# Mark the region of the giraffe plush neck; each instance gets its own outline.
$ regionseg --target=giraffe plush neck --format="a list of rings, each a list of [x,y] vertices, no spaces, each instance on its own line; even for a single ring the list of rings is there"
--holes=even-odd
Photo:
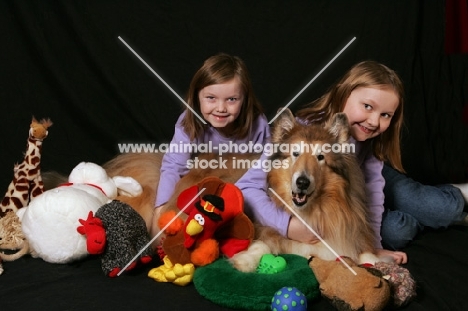
[[[30,128],[26,151],[22,162],[14,165],[14,176],[0,205],[0,217],[3,217],[9,209],[15,212],[19,209],[28,205],[30,200],[39,195],[44,191],[40,168],[42,143],[48,134],[48,129],[53,123],[48,119],[44,119],[37,121],[33,116]]]

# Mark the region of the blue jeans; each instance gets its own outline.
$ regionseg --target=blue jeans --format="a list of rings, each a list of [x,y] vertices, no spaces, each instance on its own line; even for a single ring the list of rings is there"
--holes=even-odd
[[[436,229],[443,228],[463,219],[467,213],[463,212],[464,204],[464,199],[459,189],[451,185],[446,184],[435,186],[424,185],[414,180],[386,165],[385,164],[382,173],[386,184],[384,188],[385,200],[384,206],[385,210],[383,216],[381,230],[382,243],[385,249],[400,249],[407,245],[424,227],[428,227]]]

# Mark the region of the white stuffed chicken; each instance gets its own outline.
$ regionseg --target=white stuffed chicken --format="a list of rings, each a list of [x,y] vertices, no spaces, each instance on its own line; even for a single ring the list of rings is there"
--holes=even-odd
[[[82,162],[74,168],[69,176],[68,183],[47,191],[32,200],[28,206],[20,209],[17,213],[22,223],[22,230],[33,251],[33,255],[51,263],[65,263],[84,258],[88,253],[86,243],[86,237],[77,232],[77,227],[80,226],[79,219],[86,219],[90,211],[94,213],[103,205],[117,197],[118,193],[133,196],[139,195],[142,189],[139,183],[131,177],[124,177],[118,176],[110,178],[102,167],[90,162]]]

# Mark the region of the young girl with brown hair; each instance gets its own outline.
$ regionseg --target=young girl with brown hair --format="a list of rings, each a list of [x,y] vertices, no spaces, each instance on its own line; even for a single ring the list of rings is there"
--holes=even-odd
[[[302,123],[324,122],[337,112],[345,112],[350,122],[351,139],[356,145],[356,154],[365,178],[368,197],[368,204],[371,222],[378,242],[376,246],[378,253],[392,256],[397,263],[403,263],[407,260],[405,252],[387,251],[383,247],[393,250],[401,249],[417,235],[424,227],[443,228],[453,224],[468,224],[467,213],[463,211],[468,193],[466,184],[430,186],[419,183],[407,177],[402,165],[400,147],[400,133],[403,122],[403,85],[397,74],[385,65],[372,61],[365,61],[355,65],[323,96],[297,112],[297,118]]]
[[[268,122],[254,94],[250,78],[244,62],[238,57],[222,53],[208,58],[194,76],[189,87],[187,103],[188,107],[180,116],[175,126],[175,132],[171,144],[182,145],[186,144],[195,145],[210,144],[215,152],[221,144],[235,145],[246,144],[258,144],[265,145],[270,139],[270,132]],[[236,183],[244,195],[244,209],[248,215],[265,225],[273,226],[282,234],[296,240],[307,241],[314,241],[314,235],[297,219],[278,209],[268,196],[266,192],[266,172],[258,168],[250,168]],[[193,154],[189,152],[166,152],[163,158],[155,205],[156,209],[165,204],[173,194],[176,183],[189,171],[187,164]],[[157,212],[153,221],[152,236],[157,232]]]

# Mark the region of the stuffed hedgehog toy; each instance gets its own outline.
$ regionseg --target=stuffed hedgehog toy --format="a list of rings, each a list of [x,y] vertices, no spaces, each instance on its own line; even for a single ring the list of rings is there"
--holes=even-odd
[[[141,193],[142,189],[139,183],[132,178],[117,176],[110,178],[102,167],[90,162],[82,162],[74,168],[69,176],[68,183],[47,191],[32,200],[28,206],[19,210],[17,214],[22,223],[22,230],[36,256],[50,263],[66,263],[83,258],[88,255],[85,237],[78,233],[76,229],[80,224],[78,220],[86,217],[90,211],[95,212],[103,205],[115,198],[118,194],[118,189],[122,189],[126,193],[136,196]]]
[[[121,270],[145,247],[141,254],[139,254],[138,261],[133,262],[126,270],[130,270],[136,267],[137,263],[139,262],[144,264],[149,263],[152,259],[153,252],[151,247],[146,247],[149,245],[150,239],[144,220],[132,207],[127,204],[117,200],[113,200],[99,208],[94,217],[92,211],[90,211],[86,220],[80,219],[79,221],[82,225],[76,229],[81,234],[86,235],[87,241],[87,249],[90,254],[101,254],[101,264],[104,274],[110,277],[116,277]]]

